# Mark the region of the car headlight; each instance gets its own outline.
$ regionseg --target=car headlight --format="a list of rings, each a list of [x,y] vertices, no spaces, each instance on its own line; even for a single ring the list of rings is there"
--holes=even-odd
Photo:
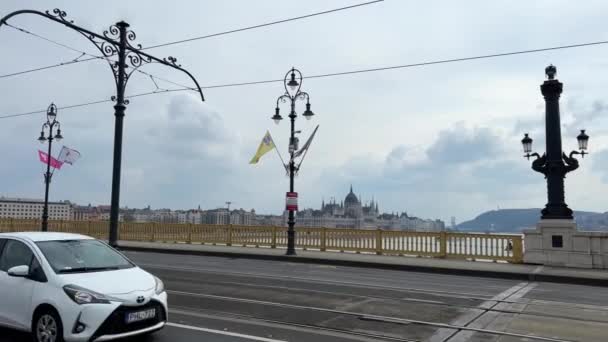
[[[160,294],[164,292],[165,292],[165,283],[156,276],[154,276],[154,280],[156,283],[156,285],[155,290],[156,294]]]
[[[155,292],[157,295],[160,294],[165,291],[164,282],[163,284],[162,280],[155,276],[154,277],[156,283],[155,288]]]
[[[63,287],[66,294],[76,303],[80,305],[85,304],[108,304],[110,303],[109,299],[105,296],[96,292],[80,287],[76,285],[67,285]]]

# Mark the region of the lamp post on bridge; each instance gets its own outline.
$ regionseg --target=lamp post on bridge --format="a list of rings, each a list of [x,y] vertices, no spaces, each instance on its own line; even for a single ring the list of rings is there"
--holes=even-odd
[[[300,90],[302,85],[302,73],[297,69],[293,68],[287,72],[284,78],[284,83],[285,93],[277,98],[275,113],[272,118],[278,126],[283,117],[280,115],[279,102],[290,102],[290,112],[288,116],[291,124],[289,146],[290,160],[286,166],[290,179],[289,193],[287,195],[288,199],[295,199],[296,205],[291,205],[287,207],[289,212],[288,221],[288,230],[287,234],[288,240],[286,255],[296,255],[295,246],[295,212],[297,209],[297,195],[294,191],[294,177],[298,169],[295,164],[294,155],[298,150],[298,138],[294,135],[300,132],[295,130],[295,120],[297,116],[295,109],[296,100],[306,100],[306,111],[301,115],[310,120],[314,114],[310,108],[309,94]]]
[[[130,76],[142,65],[153,63],[158,63],[183,72],[188,75],[196,87],[191,89],[199,92],[202,101],[204,101],[204,96],[198,83],[191,73],[181,67],[176,58],[170,56],[166,58],[159,58],[142,51],[142,46],[135,43],[136,35],[133,31],[129,30],[129,24],[123,21],[111,26],[100,35],[77,25],[71,20],[67,19],[66,12],[56,8],[52,11],[41,12],[34,10],[21,10],[10,13],[0,20],[0,27],[7,23],[8,19],[21,14],[34,14],[61,24],[81,34],[95,45],[100,52],[102,58],[108,62],[115,80],[116,90],[116,95],[110,98],[115,102],[114,108],[115,122],[113,156],[111,203],[110,215],[109,242],[110,246],[117,246],[118,232],[120,185],[122,150],[123,123],[126,107],[130,102],[125,97],[125,89]]]
[[[546,115],[545,119],[546,129],[546,152],[542,156],[532,152],[532,140],[527,132],[522,140],[525,156],[528,160],[532,156],[537,157],[532,163],[532,169],[545,175],[547,182],[547,190],[548,202],[543,210],[541,219],[573,219],[572,211],[565,202],[564,185],[565,175],[579,167],[579,161],[572,156],[578,153],[582,158],[586,153],[589,137],[584,130],[577,136],[579,151],[571,151],[568,156],[562,151],[561,128],[560,123],[559,100],[563,87],[562,83],[555,79],[556,71],[555,66],[551,65],[544,69],[548,79],[540,87],[546,103]]]
[[[40,136],[37,140],[42,144],[48,141],[48,152],[46,158],[46,163],[47,169],[44,175],[45,189],[45,193],[42,220],[42,225],[41,230],[44,232],[48,231],[48,206],[49,188],[52,176],[50,171],[52,154],[52,144],[53,140],[57,140],[58,142],[63,138],[60,127],[60,122],[56,120],[57,112],[57,107],[52,103],[47,109],[47,121],[42,126]],[[53,135],[53,128],[57,127],[56,135]],[[45,137],[45,130],[48,129],[48,135]]]

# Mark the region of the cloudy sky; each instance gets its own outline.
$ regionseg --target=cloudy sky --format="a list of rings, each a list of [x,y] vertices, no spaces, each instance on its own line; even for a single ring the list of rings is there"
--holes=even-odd
[[[564,150],[574,149],[579,128],[588,129],[592,154],[566,179],[567,202],[574,209],[606,212],[605,194],[608,190],[608,99],[608,44],[589,47],[336,77],[304,80],[302,89],[310,93],[315,118],[309,123],[300,117],[296,123],[306,138],[318,123],[319,131],[295,184],[303,207],[319,207],[322,199],[345,197],[350,183],[365,201],[376,198],[382,211],[404,211],[420,217],[465,220],[495,208],[542,207],[546,201],[544,177],[531,171],[519,145],[524,132],[530,132],[538,152],[544,151],[544,103],[538,86],[544,81],[544,68],[552,62],[558,69],[558,77],[565,85],[561,102]],[[304,76],[606,40],[605,17],[608,5],[605,1],[466,1],[386,1],[377,4],[273,26],[149,50],[157,56],[175,56],[205,86],[241,82],[280,79],[290,67],[297,66]],[[270,130],[283,156],[287,153],[288,120],[277,126],[271,121],[276,99],[284,91],[281,83],[205,89],[205,104],[189,91],[132,98],[125,117],[121,203],[123,207],[216,208],[231,200],[235,206],[267,213],[280,213],[288,183],[276,153],[266,155],[257,166],[247,164],[266,130]],[[76,23],[99,33],[118,20],[128,21],[144,47],[356,4],[357,0],[310,1],[247,0],[159,2],[114,0],[101,2],[55,1]],[[73,166],[66,166],[54,175],[51,191],[51,200],[69,200],[82,204],[107,204],[110,200],[114,116],[111,102],[59,111],[65,145],[79,150],[83,157]],[[107,99],[116,91],[107,63],[90,61],[19,76],[0,78],[0,116],[45,109],[51,102],[64,106]],[[41,198],[43,194],[43,167],[37,157],[39,131],[45,115],[39,114],[0,119],[2,166],[0,170],[0,195]],[[80,54],[3,26],[0,30],[2,53],[0,75],[72,60]],[[8,22],[94,55],[99,52],[82,36],[39,16],[21,15]],[[44,1],[2,0],[0,10],[3,15],[20,8],[49,9]],[[128,95],[156,90],[156,85],[145,75],[133,74],[127,89]],[[147,65],[141,70],[186,85],[189,78],[161,65]],[[161,88],[176,88],[172,84],[156,81]]]

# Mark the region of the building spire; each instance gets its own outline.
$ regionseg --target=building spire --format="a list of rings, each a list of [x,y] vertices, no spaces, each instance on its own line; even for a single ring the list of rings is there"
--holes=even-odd
[[[353,189],[352,184],[351,182],[350,189],[350,193],[353,193]]]

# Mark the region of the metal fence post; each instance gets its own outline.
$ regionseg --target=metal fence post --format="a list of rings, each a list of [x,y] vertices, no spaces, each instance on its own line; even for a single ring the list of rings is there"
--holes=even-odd
[[[440,256],[438,257],[443,258],[447,258],[447,240],[448,236],[446,232],[445,231],[441,231],[443,232],[440,232],[440,252],[439,250]]]
[[[192,223],[188,223],[188,227],[187,225],[188,231],[188,235],[186,243],[191,244],[192,242],[192,235],[193,227]]]
[[[382,255],[383,253],[383,244],[382,229],[377,229],[376,234],[376,254],[378,255]]]
[[[321,236],[320,247],[320,251],[326,251],[327,243],[327,228],[323,227],[321,230]]]
[[[226,245],[228,246],[232,246],[233,236],[233,228],[231,224],[230,224],[228,228],[228,240]]]
[[[153,221],[151,224],[151,236],[150,241],[153,242],[155,241],[155,231],[156,225]]]
[[[87,221],[87,234],[88,236],[92,236],[91,233],[92,235],[91,230],[91,221],[89,221],[91,220]]]
[[[520,237],[516,237],[514,238],[513,239],[513,247],[512,251],[513,255],[513,263],[522,263],[523,261],[523,249],[522,238]]]
[[[272,229],[271,247],[272,248],[276,248],[277,246],[277,227],[275,226],[273,226]]]

